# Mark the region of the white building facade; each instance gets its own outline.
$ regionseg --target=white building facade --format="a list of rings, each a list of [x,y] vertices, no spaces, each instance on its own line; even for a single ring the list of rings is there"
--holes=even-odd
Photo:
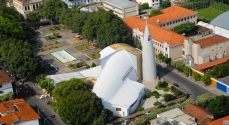
[[[144,3],[148,3],[149,4],[149,8],[150,7],[157,9],[160,7],[160,1],[162,0],[136,0],[140,5]]]
[[[27,14],[30,12],[39,12],[38,9],[39,6],[43,4],[44,0],[11,0],[13,1],[8,1],[13,3],[8,3],[8,5],[14,6],[16,10],[24,16],[24,18],[27,18]]]
[[[1,69],[0,74],[0,96],[2,96],[10,92],[14,93],[13,92],[13,89],[12,84],[13,80],[3,71]]]
[[[108,11],[111,10],[112,10],[114,14],[115,14],[121,18],[125,18],[131,16],[135,16],[139,14],[139,8],[137,3],[126,0],[107,0],[103,2],[104,8],[104,9]]]

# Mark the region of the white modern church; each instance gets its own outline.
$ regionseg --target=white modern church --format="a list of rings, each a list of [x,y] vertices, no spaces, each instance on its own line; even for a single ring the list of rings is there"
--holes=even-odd
[[[99,97],[101,98],[105,109],[108,109],[112,111],[114,116],[123,117],[127,116],[135,111],[139,105],[141,100],[145,93],[144,90],[144,85],[138,82],[142,79],[145,81],[155,81],[157,73],[156,68],[156,63],[153,45],[151,39],[150,33],[147,23],[146,25],[144,35],[144,40],[142,44],[143,47],[141,51],[130,46],[122,43],[112,45],[107,47],[100,52],[101,57],[100,58],[101,63],[102,71],[96,82],[92,91]]]

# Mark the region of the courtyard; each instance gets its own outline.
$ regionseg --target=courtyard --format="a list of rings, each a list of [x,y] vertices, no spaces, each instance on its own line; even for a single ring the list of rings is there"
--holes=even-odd
[[[88,43],[87,40],[83,39],[83,37],[77,33],[72,33],[72,31],[68,29],[61,25],[58,25],[54,26],[49,26],[41,27],[36,31],[40,32],[39,36],[34,37],[33,39],[37,44],[33,45],[33,51],[36,56],[40,56],[41,57],[43,61],[41,62],[43,66],[49,64],[53,66],[55,70],[51,70],[46,72],[47,75],[72,72],[83,70],[89,67],[91,67],[92,63],[95,63],[96,65],[100,65],[100,63],[99,59],[100,55],[99,56],[100,49],[95,46],[94,47],[94,43]],[[77,68],[73,70],[72,67],[68,67],[71,65],[76,64],[80,65],[79,64],[80,61],[85,62],[85,66],[83,66],[79,69]],[[50,36],[54,35],[56,32],[57,34],[62,37],[51,39],[47,39],[49,35]]]

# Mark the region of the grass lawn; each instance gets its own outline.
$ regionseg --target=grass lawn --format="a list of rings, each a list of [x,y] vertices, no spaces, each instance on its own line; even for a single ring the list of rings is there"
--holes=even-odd
[[[53,49],[63,47],[63,45],[58,42],[55,42],[57,43],[45,45],[40,47],[39,50],[42,51],[52,50]]]
[[[101,58],[100,57],[100,53],[99,52],[101,51],[97,51],[97,52],[87,54],[87,56],[88,56],[93,59]]]
[[[82,51],[88,49],[95,48],[94,44],[90,43],[89,44],[79,45],[81,46],[77,46],[74,48],[80,51]]]
[[[203,8],[205,9],[201,9],[197,10],[198,12],[197,16],[200,18],[201,17],[203,17],[211,21],[212,20],[215,18],[219,15],[223,13],[224,12],[213,8]]]

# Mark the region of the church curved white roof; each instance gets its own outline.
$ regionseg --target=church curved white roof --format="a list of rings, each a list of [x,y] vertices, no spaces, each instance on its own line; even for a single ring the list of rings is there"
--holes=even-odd
[[[126,50],[122,49],[121,50],[117,50],[108,60],[105,65],[102,72],[97,80],[97,81],[93,89],[93,91],[98,97],[102,98],[102,100],[112,104],[124,107],[130,107],[138,98],[139,94],[144,87],[142,84],[135,82],[138,78],[136,69],[133,63]]]

